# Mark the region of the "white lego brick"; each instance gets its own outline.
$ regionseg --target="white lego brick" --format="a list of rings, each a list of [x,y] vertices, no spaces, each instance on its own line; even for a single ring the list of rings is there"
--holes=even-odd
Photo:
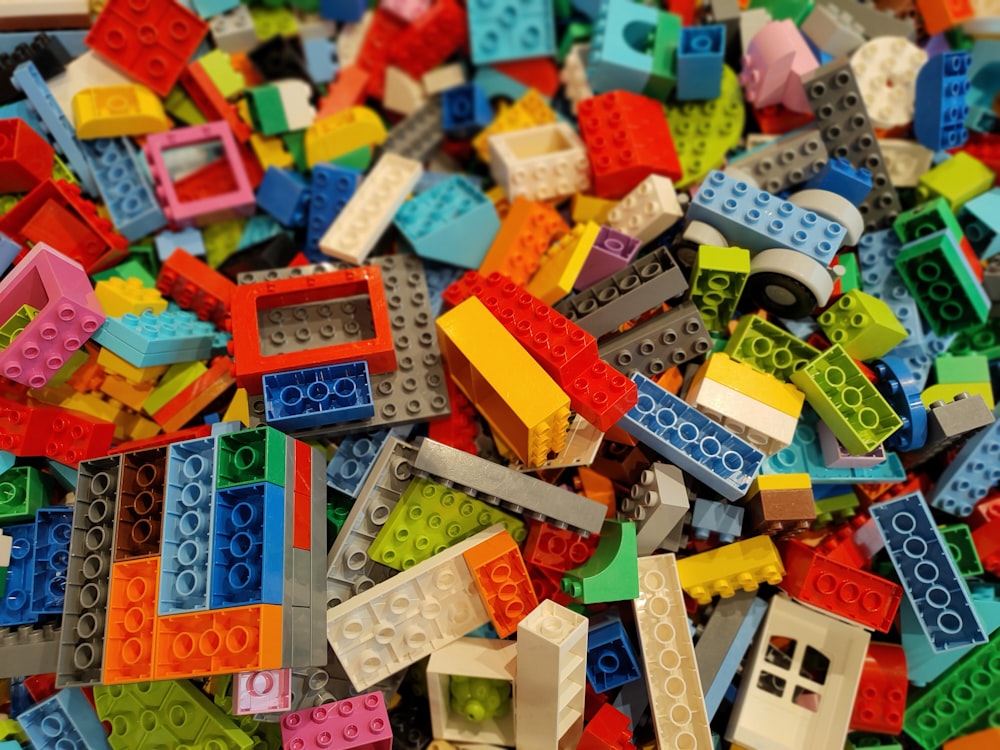
[[[361,691],[455,641],[491,620],[476,589],[474,580],[462,555],[466,551],[500,533],[506,533],[499,523],[364,592],[327,611],[327,635],[329,642],[355,689]]]
[[[88,51],[71,61],[66,67],[65,72],[47,81],[50,92],[71,124],[75,124],[72,102],[74,96],[80,91],[87,88],[109,86],[127,86],[133,84],[133,80],[92,51]]]
[[[751,749],[786,750],[841,750],[844,744],[870,637],[870,633],[855,625],[850,625],[804,607],[780,594],[771,599],[767,616],[759,631],[750,657],[745,663],[741,683],[725,735],[726,739]]]
[[[886,129],[904,126],[913,121],[914,113],[916,75],[927,59],[927,53],[905,38],[899,37],[880,36],[863,43],[850,58],[850,63],[873,126]]]
[[[636,523],[638,555],[651,555],[683,520],[690,507],[688,492],[683,480],[683,472],[677,467],[668,464],[656,462],[642,472],[639,482],[632,487],[629,499],[622,504],[626,511],[623,515]]]
[[[0,529],[0,568],[5,568],[9,567],[11,558],[13,539],[9,536],[5,536]]]
[[[648,243],[683,217],[684,212],[679,203],[672,181],[667,177],[651,174],[641,182],[620,201],[608,214],[607,226],[630,236],[637,238],[644,244]]]
[[[411,114],[425,104],[427,100],[423,85],[404,71],[396,66],[388,66],[385,75],[385,91],[383,99],[383,106],[390,111],[405,115]]]
[[[388,227],[397,211],[419,180],[423,173],[422,165],[418,162],[392,153],[384,153],[340,214],[320,240],[319,247],[324,254],[360,266]]]
[[[640,594],[632,601],[645,669],[646,680],[657,743],[660,748],[711,748],[713,743],[688,622],[674,554],[665,554],[649,557],[640,557],[638,561]]]
[[[891,179],[895,187],[915,187],[922,176],[931,168],[933,160],[933,152],[915,141],[901,139],[879,138],[879,144]]]
[[[86,28],[90,20],[89,0],[45,0],[41,3],[36,0],[3,0],[0,4],[0,30],[12,31],[25,29]]]
[[[687,394],[686,401],[708,417],[718,422],[768,456],[772,455],[787,447],[794,437],[798,419],[735,389],[706,377],[701,379]]]
[[[517,625],[518,666],[514,697],[516,744],[517,750],[575,750],[582,736],[585,697],[588,619],[550,600],[545,600]]]
[[[316,118],[316,110],[310,103],[313,87],[304,81],[297,79],[287,79],[271,83],[278,91],[289,131],[303,130],[312,125]]]
[[[595,96],[587,77],[587,57],[589,53],[590,46],[586,44],[573,44],[566,56],[560,74],[560,81],[563,85],[566,98],[571,103],[574,114],[576,114],[578,101]]]
[[[584,142],[571,126],[562,121],[493,135],[488,138],[491,172],[496,182],[501,185],[510,201],[520,195],[532,200],[551,200],[586,191],[590,186],[590,166]]]
[[[429,97],[442,92],[450,88],[466,83],[466,77],[464,69],[459,62],[440,66],[424,74],[421,80],[425,92]]]
[[[336,39],[338,59],[341,67],[349,67],[355,63],[359,54],[365,38],[374,18],[372,10],[365,12],[360,22],[345,24]]]
[[[227,54],[232,54],[251,51],[258,43],[259,39],[248,7],[242,3],[231,11],[215,16],[209,21],[210,31],[216,47]]]
[[[751,151],[761,146],[769,145],[780,137],[778,136],[760,133],[748,133],[745,139],[745,147],[747,151]]]
[[[464,637],[435,651],[428,661],[426,674],[428,698],[433,736],[439,739],[458,742],[483,742],[504,746],[515,746],[515,715],[512,701],[509,710],[501,717],[474,722],[450,708],[450,677],[454,675],[514,682],[519,643],[494,639]]]
[[[742,54],[747,55],[749,45],[754,35],[773,20],[769,12],[764,8],[755,8],[741,11],[739,22],[740,37],[742,46]]]
[[[336,36],[337,30],[337,24],[333,21],[317,17],[297,18],[298,26],[299,36],[303,41],[309,39],[332,39]]]

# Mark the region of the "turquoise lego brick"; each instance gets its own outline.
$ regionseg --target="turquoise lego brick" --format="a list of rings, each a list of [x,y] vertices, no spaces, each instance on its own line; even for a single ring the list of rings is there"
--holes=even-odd
[[[161,262],[165,261],[179,248],[198,258],[206,257],[207,250],[201,230],[195,227],[191,227],[175,231],[166,230],[157,234],[154,239],[154,244],[157,256]]]
[[[651,51],[643,51],[651,37],[655,35],[659,14],[658,9],[626,0],[607,0],[601,3],[599,13],[595,21],[588,56],[587,81],[596,94],[619,89],[643,94],[653,74],[653,60]]]
[[[462,176],[455,175],[446,179],[403,204],[395,215],[394,222],[416,254],[426,259],[445,262],[465,268],[474,269],[479,267],[500,228],[500,220],[492,203],[482,192]]]
[[[116,318],[108,318],[105,323],[94,335],[95,342],[105,344],[101,339],[106,336],[122,342],[144,354],[156,354],[179,350],[193,350],[206,353],[191,359],[206,359],[209,355],[216,332],[215,325],[201,320],[192,312],[182,310],[172,302],[164,312],[156,313],[147,310],[139,315],[129,314]]]
[[[110,750],[106,733],[94,709],[80,688],[65,688],[18,715],[18,720],[35,750],[62,750],[67,747],[76,750]]]
[[[917,686],[923,686],[934,681],[948,670],[963,657],[977,647],[971,645],[943,652],[934,653],[912,607],[904,598],[899,609],[899,622],[902,645],[906,654],[908,681]],[[987,633],[992,636],[1000,627],[1000,602],[991,600],[978,599],[973,596],[973,605]]]
[[[472,61],[477,65],[555,55],[556,48],[554,7],[551,0],[478,0],[468,5],[468,18]]]
[[[957,219],[965,236],[978,256],[985,260],[1000,252],[1000,188],[994,188],[966,202],[959,210]]]
[[[929,500],[932,507],[959,517],[965,517],[971,514],[976,503],[983,499],[1000,480],[1000,420],[996,420],[969,439],[955,457],[948,464],[931,491]],[[1000,416],[1000,404],[993,411],[995,418]]]

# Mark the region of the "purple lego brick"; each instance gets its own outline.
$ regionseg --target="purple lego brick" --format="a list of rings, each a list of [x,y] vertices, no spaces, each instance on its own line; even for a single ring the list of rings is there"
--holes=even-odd
[[[579,292],[608,277],[625,267],[634,259],[641,245],[640,240],[605,226],[602,226],[573,287]]]

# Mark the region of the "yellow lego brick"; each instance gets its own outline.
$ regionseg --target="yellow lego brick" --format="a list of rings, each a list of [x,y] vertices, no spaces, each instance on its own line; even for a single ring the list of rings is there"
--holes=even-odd
[[[812,488],[811,478],[808,473],[792,473],[790,474],[763,474],[758,476],[751,485],[747,495],[751,496],[759,491],[780,490],[792,490]]]
[[[250,139],[250,144],[259,163],[264,170],[270,167],[283,168],[294,168],[294,159],[285,147],[281,138],[275,136],[267,137],[254,133]]]
[[[568,397],[478,299],[471,297],[437,319],[436,323],[441,350],[452,378],[483,415],[498,438],[507,444],[527,467],[543,464],[550,452],[557,453],[564,448],[570,412]]]
[[[609,212],[617,205],[618,201],[610,200],[586,195],[576,194],[572,202],[572,220],[578,223],[593,222],[599,224],[605,224]]]
[[[783,382],[772,375],[759,371],[748,365],[733,359],[723,352],[717,352],[709,357],[705,365],[699,369],[695,379],[709,378],[788,415],[798,418],[801,412],[805,398],[804,394],[792,384]]]
[[[167,308],[167,302],[158,290],[144,286],[139,278],[132,277],[125,279],[116,276],[96,283],[95,293],[106,315],[110,317],[119,317],[129,313],[139,315],[146,310],[156,313],[164,312]]]
[[[97,363],[103,367],[107,372],[120,375],[132,383],[141,383],[157,379],[168,369],[167,365],[154,366],[143,368],[135,367],[106,348],[101,348],[97,358]]]
[[[246,390],[242,388],[238,388],[233,397],[223,416],[223,421],[238,421],[249,427],[250,422],[248,396]]]
[[[733,596],[737,590],[756,591],[760,583],[765,581],[773,585],[781,581],[785,572],[781,558],[770,537],[763,535],[740,541],[678,560],[677,565],[682,587],[686,593],[702,605],[710,603],[714,596],[719,595],[725,598]]]
[[[570,233],[565,235],[550,248],[540,261],[539,267],[526,286],[527,291],[547,304],[552,305],[570,293],[600,230],[600,226],[593,222],[576,225]]]
[[[535,89],[530,89],[512,105],[501,108],[492,122],[472,140],[473,149],[484,162],[489,163],[488,138],[492,135],[522,129],[553,122],[557,119],[555,113],[540,94]]]
[[[965,383],[939,383],[929,387],[921,392],[921,399],[925,407],[930,408],[930,404],[938,401],[951,402],[958,393],[967,392],[972,396],[981,395],[991,411],[995,407],[991,382],[967,382]]]
[[[153,437],[160,433],[161,427],[155,422],[136,413],[122,410],[115,422],[116,426],[116,436],[120,435],[120,440],[139,440]]]
[[[119,375],[108,374],[101,383],[100,389],[106,396],[122,403],[131,409],[138,411],[142,409],[144,403],[153,390],[155,383],[151,382],[134,384],[129,382]]]
[[[235,103],[237,113],[240,119],[249,126],[253,127],[253,119],[250,110],[248,101],[245,99],[241,99]]]
[[[205,364],[196,360],[195,362],[176,363],[171,366],[155,386],[142,406],[142,410],[152,416],[167,403],[178,395],[208,370]]]
[[[73,97],[72,101],[77,137],[81,139],[91,139],[143,135],[168,130],[173,126],[158,96],[141,84],[119,85],[92,87],[79,90]]]
[[[319,163],[331,161],[339,157],[367,146],[371,147],[383,143],[388,135],[383,122],[374,111],[366,107],[356,106],[317,121],[306,130],[304,141],[307,165],[311,168]]]
[[[60,405],[64,408],[85,413],[97,419],[114,423],[120,412],[120,407],[106,401],[97,394],[93,393],[83,393],[75,392],[70,396],[63,400]]]

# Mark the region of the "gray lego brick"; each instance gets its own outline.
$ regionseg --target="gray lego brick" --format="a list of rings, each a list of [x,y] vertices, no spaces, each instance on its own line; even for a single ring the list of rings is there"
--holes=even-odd
[[[865,35],[869,38],[880,36],[901,36],[913,40],[916,33],[914,22],[912,18],[900,19],[890,10],[880,11],[869,3],[862,3],[857,0],[820,0],[816,5],[837,8],[841,13],[851,17],[853,21],[864,29]]]
[[[330,272],[355,266],[339,261],[331,260],[326,262],[296,266],[240,273],[236,280],[240,284],[250,284],[265,281],[274,281],[287,278],[292,278]]]
[[[317,665],[323,663],[328,647],[326,631],[326,609],[327,595],[326,572],[327,538],[326,506],[327,492],[325,477],[326,464],[322,452],[312,447],[311,507],[310,564],[310,665]]]
[[[79,468],[73,517],[73,531],[71,540],[61,638],[58,647],[58,663],[55,670],[57,686],[90,685],[101,682],[103,668],[104,642],[119,486],[121,455],[83,461]]]
[[[638,259],[606,279],[576,295],[568,298],[555,305],[555,309],[589,333],[597,337],[614,330],[624,322],[635,318],[665,301],[680,297],[687,291],[688,285],[683,274],[666,247],[658,247],[652,252]]]
[[[599,346],[600,359],[627,374],[638,372],[654,379],[671,367],[682,364],[707,353],[712,349],[713,342],[698,310],[692,302],[686,301],[664,313],[653,316],[625,332],[612,337]]]
[[[331,607],[344,602],[353,596],[396,574],[395,570],[369,559],[367,551],[412,478],[412,464],[418,452],[415,447],[391,436],[380,453],[348,516],[329,553],[326,577],[326,604]],[[323,632],[324,642],[327,636],[324,612]]]
[[[1000,254],[990,258],[987,262],[984,272],[982,284],[990,300],[994,303],[1000,302]],[[991,317],[995,317],[991,312]]]
[[[845,157],[854,168],[865,167],[872,173],[873,189],[858,207],[865,221],[865,232],[889,227],[902,209],[898,196],[892,182],[852,69],[848,60],[836,60],[807,73],[803,80],[807,97],[814,114],[816,124],[830,157]]]
[[[656,462],[643,472],[639,482],[632,487],[629,499],[622,502],[619,517],[636,522],[637,549],[639,555],[649,555],[659,548],[675,528],[681,525],[690,508],[690,495],[684,483],[682,470],[673,465]]]
[[[303,595],[300,586],[306,590],[304,605],[308,606],[309,566],[304,566],[301,551],[293,548],[294,528],[295,519],[294,508],[295,447],[293,439],[286,435],[284,450],[285,455],[284,522],[283,570],[284,582],[282,589],[282,614],[283,628],[282,651],[282,666],[309,666],[295,660],[296,651],[301,651],[303,641],[308,642],[310,635],[308,621],[303,632],[296,618],[296,606]],[[305,578],[304,588],[300,581]]]
[[[60,653],[60,629],[53,624],[41,625],[29,625],[7,628],[0,628],[0,679],[55,672]]]
[[[429,101],[394,126],[379,150],[392,153],[421,162],[428,160],[444,139],[442,123],[442,106],[439,97],[432,97]]]
[[[918,450],[900,454],[905,468],[909,469],[925,462],[953,447],[962,439],[971,437],[982,428],[992,424],[995,420],[992,412],[981,395],[970,396],[962,392],[951,401],[946,403],[935,402],[927,412],[927,439],[923,447]]]
[[[761,189],[773,193],[777,193],[791,188],[810,179],[823,170],[828,161],[828,152],[818,131],[814,128],[809,128],[778,139],[729,163],[729,167],[740,170],[753,177]]]
[[[478,457],[425,438],[420,444],[413,466],[416,470],[460,487],[466,492],[486,502],[499,505],[506,510],[541,520],[582,533],[599,533],[606,513],[606,507],[602,504]]]

